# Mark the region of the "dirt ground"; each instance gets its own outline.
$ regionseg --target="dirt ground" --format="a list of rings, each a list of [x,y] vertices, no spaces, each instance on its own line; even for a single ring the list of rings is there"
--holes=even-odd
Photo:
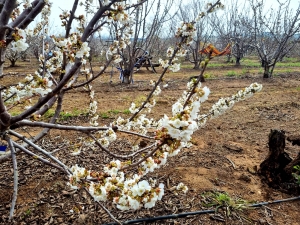
[[[262,79],[262,75],[253,73],[238,77],[216,76],[202,84],[210,88],[211,94],[208,101],[204,103],[201,109],[203,113],[207,112],[213,103],[221,97],[227,97],[244,87],[256,82],[263,84],[263,90],[249,99],[237,103],[230,111],[216,119],[209,121],[205,127],[196,132],[193,138],[194,146],[184,150],[177,156],[170,159],[163,169],[154,172],[150,175],[166,185],[165,195],[162,200],[154,209],[122,212],[117,210],[114,205],[105,205],[120,222],[137,218],[152,217],[211,209],[215,209],[215,206],[209,206],[209,198],[206,193],[225,192],[233,199],[244,199],[250,204],[284,199],[295,197],[273,189],[264,184],[257,172],[260,164],[268,154],[268,135],[271,129],[277,129],[284,130],[286,135],[299,135],[300,115],[300,74],[295,72],[289,74],[281,74],[270,79]],[[18,156],[18,166],[20,170],[19,193],[13,224],[104,224],[114,221],[83,191],[71,191],[66,184],[67,180],[58,170],[43,165],[21,153]],[[266,205],[262,207],[231,210],[229,215],[225,215],[225,211],[221,208],[215,212],[181,218],[158,221],[150,224],[250,224],[295,225],[299,224],[300,212],[300,200]],[[159,75],[143,70],[135,74],[133,85],[120,84],[116,72],[110,84],[108,74],[93,84],[98,102],[99,119],[101,124],[108,124],[119,116],[128,117],[126,111],[132,101],[139,103],[143,101],[150,88],[148,84],[150,79],[156,79]],[[100,169],[106,160],[106,156],[101,152],[84,152],[78,156],[70,156],[70,146],[75,143],[81,134],[73,132],[52,131],[40,144],[49,151],[56,151],[56,156],[68,165],[93,165],[94,169]],[[196,71],[187,68],[179,73],[169,73],[165,80],[168,85],[157,100],[157,106],[148,117],[158,118],[166,114],[170,114],[172,105],[181,94],[190,76],[198,75]],[[8,219],[12,195],[13,179],[11,161],[0,164],[0,224],[9,224]],[[88,93],[82,90],[78,90],[68,93],[63,109],[65,113],[85,112],[84,106],[88,101]],[[83,115],[64,119],[60,123],[87,124],[87,118]],[[169,189],[180,182],[186,184],[189,189],[187,194],[175,193]],[[287,142],[286,151],[292,157],[296,157],[300,148]],[[12,82],[10,77],[6,76],[0,79],[1,84]],[[23,133],[37,132],[39,130],[26,128]],[[16,76],[22,76],[22,67],[13,70],[21,70]],[[226,68],[219,70],[221,75]]]

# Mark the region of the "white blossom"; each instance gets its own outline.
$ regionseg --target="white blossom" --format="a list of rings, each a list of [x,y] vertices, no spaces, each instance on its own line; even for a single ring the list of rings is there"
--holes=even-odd
[[[13,42],[12,45],[12,50],[18,52],[22,52],[26,50],[29,46],[29,45],[22,39],[18,40],[17,42]]]

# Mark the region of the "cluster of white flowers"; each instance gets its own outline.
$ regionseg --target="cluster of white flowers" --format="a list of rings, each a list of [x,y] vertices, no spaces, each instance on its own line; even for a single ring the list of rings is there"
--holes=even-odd
[[[91,114],[96,114],[97,106],[97,101],[94,100],[90,102],[90,106],[89,111]]]
[[[170,119],[166,114],[159,122],[159,127],[171,137],[176,140],[185,143],[185,144],[191,140],[191,136],[198,127],[196,120],[198,116],[198,113],[200,109],[200,104],[207,99],[210,92],[207,87],[201,87],[201,82],[193,91],[193,87],[195,83],[194,79],[187,84],[188,91],[185,91],[175,104],[173,104],[172,109],[172,116]],[[172,155],[173,154],[178,152],[182,146],[183,145],[178,145],[178,149],[175,149],[172,149]],[[189,104],[186,104],[188,96],[190,96],[192,91],[194,92],[192,96],[189,100]]]
[[[188,187],[181,182],[177,185],[176,190],[179,190],[183,192],[183,193],[187,193],[188,189]]]
[[[133,102],[132,102],[130,107],[129,110],[132,114],[137,113],[138,112],[138,108],[136,108],[136,104]]]
[[[75,56],[78,58],[83,58],[85,55],[85,57],[89,57],[89,55],[90,47],[88,47],[88,43],[86,42],[82,43],[82,44],[79,50],[77,51]]]
[[[41,13],[41,21],[37,23],[33,31],[34,35],[38,35],[39,33],[39,32],[43,31],[43,35],[48,33],[48,31],[47,27],[49,24],[49,20],[51,12],[51,7],[52,3],[50,3],[47,1],[45,1],[46,4],[43,9]],[[45,38],[45,37],[46,36],[42,37]]]
[[[116,64],[122,61],[123,61],[123,59],[118,52],[120,50],[124,49],[131,43],[129,38],[122,38],[119,40],[114,40],[114,41],[110,46],[106,54],[108,60],[110,55],[114,63],[116,63]]]
[[[180,70],[180,63],[175,62],[178,61],[178,57],[182,57],[186,56],[187,50],[184,50],[182,47],[182,45],[177,51],[175,55],[175,57],[171,58],[174,54],[174,48],[170,47],[167,50],[167,57],[172,59],[170,60],[172,61],[168,60],[164,60],[160,58],[159,61],[159,62],[163,68],[167,68],[173,72],[176,72]]]
[[[196,28],[193,26],[196,25],[192,22],[182,22],[184,21],[180,22],[180,27],[177,29],[176,36],[179,37],[183,38],[183,43],[187,45],[191,45],[190,44],[193,40],[193,38],[195,34]]]
[[[178,154],[182,148],[191,146],[190,140],[193,133],[199,128],[198,124],[205,123],[208,115],[199,115],[200,104],[207,100],[210,92],[207,87],[201,87],[201,83],[197,83],[196,79],[192,79],[187,85],[187,89],[172,107],[172,117],[165,116],[156,123],[148,119],[143,114],[131,121],[119,117],[112,125],[124,130],[137,130],[141,133],[146,134],[150,127],[156,127],[155,146],[156,150],[153,155],[148,157],[140,163],[137,169],[138,174],[134,174],[131,178],[126,177],[122,169],[131,163],[115,160],[111,161],[108,165],[103,168],[103,172],[92,172],[78,166],[72,167],[73,174],[70,177],[70,186],[75,189],[80,187],[80,179],[96,178],[99,182],[95,183],[89,183],[89,191],[96,201],[105,201],[110,200],[115,203],[118,209],[123,210],[131,209],[136,210],[142,207],[149,208],[154,207],[157,201],[161,199],[164,193],[164,185],[155,186],[155,182],[149,182],[145,180],[141,180],[142,177],[166,164],[168,157],[174,156]],[[262,86],[260,84],[254,83],[231,97],[230,102],[242,100],[261,90]],[[106,131],[100,131],[100,141],[106,148],[110,142],[116,139],[115,133],[111,128]],[[212,108],[209,114],[212,119],[215,111],[223,112],[233,104],[225,104],[223,100],[219,100]],[[181,191],[186,194],[189,188],[182,183],[180,183],[170,190]],[[134,111],[135,106],[133,105],[131,110]]]
[[[98,131],[95,135],[97,138],[100,144],[104,147],[108,147],[110,143],[116,140],[117,138],[117,136],[113,129],[110,126],[107,130],[103,131]]]
[[[58,62],[61,62],[62,53],[64,53],[67,55],[69,62],[70,63],[74,62],[75,58],[76,57],[81,59],[84,60],[84,58],[88,58],[89,57],[90,47],[89,47],[87,42],[81,42],[80,37],[78,33],[73,33],[67,38],[57,38],[53,36],[52,37],[54,43],[56,47],[54,53],[54,59],[50,62],[49,63],[53,62],[54,60],[58,60]]]
[[[169,66],[169,68],[172,72],[176,72],[180,70],[180,64],[178,63],[173,63],[173,64]]]
[[[3,92],[3,97],[5,98],[9,98],[7,102],[8,103],[16,102],[20,102],[22,98],[30,98],[36,95],[41,96],[43,96],[47,94],[52,91],[51,86],[52,88],[53,83],[50,76],[49,77],[47,73],[44,77],[40,76],[38,72],[34,72],[36,73],[34,75],[28,74],[26,75],[25,80],[24,80],[26,84],[20,82],[18,85],[14,86],[10,86],[7,90]]]
[[[98,122],[99,114],[98,116],[97,111],[98,105],[97,107],[97,102],[98,101],[94,100],[94,90],[92,90],[92,86],[90,85],[88,85],[88,89],[90,90],[89,98],[90,97],[89,111],[90,119],[89,123],[93,126],[97,126],[99,125]]]
[[[69,178],[70,178],[69,184],[73,189],[77,189],[80,187],[80,183],[81,179],[88,179],[95,178],[99,180],[99,183],[90,182],[88,187],[89,193],[93,196],[95,201],[105,201],[110,200],[116,205],[118,209],[123,210],[127,210],[131,209],[136,210],[143,206],[146,208],[150,208],[154,207],[156,202],[161,199],[164,194],[164,184],[159,184],[157,188],[155,185],[157,181],[153,180],[149,183],[147,180],[141,180],[141,175],[134,175],[130,178],[131,177],[125,177],[124,173],[120,170],[124,165],[118,160],[113,160],[108,165],[103,168],[103,173],[99,173],[92,171],[87,170],[76,165],[71,168],[72,174]]]
[[[164,60],[160,58],[159,61],[160,65],[164,68],[168,68],[169,66],[169,60]]]
[[[21,39],[16,42],[14,42],[12,43],[12,47],[11,49],[16,52],[22,52],[26,50],[29,46],[24,40],[25,39]]]
[[[26,32],[24,30],[16,28],[17,30],[18,31],[14,34],[13,35],[14,42],[12,42],[12,47],[11,49],[16,52],[22,52],[26,50],[29,46],[26,42]]]
[[[147,109],[147,112],[150,113],[152,108],[156,105],[156,100],[153,98],[151,98],[145,105],[145,109]]]
[[[126,11],[125,12],[126,6],[126,2],[122,2],[117,2],[111,6],[115,10],[111,11],[111,12],[108,17],[108,21],[113,21],[118,22],[122,24],[125,24],[129,22],[130,21],[130,17]]]
[[[173,72],[176,72],[180,70],[180,64],[178,63],[174,63],[174,61],[178,60],[176,57],[174,60],[173,58],[171,65],[169,64],[169,60],[167,60],[159,59],[159,62],[163,68],[167,68]]]
[[[153,91],[153,96],[157,96],[161,93],[161,89],[160,86],[157,86],[154,92]]]
[[[77,189],[81,187],[78,187],[78,183],[82,178],[87,177],[87,170],[84,168],[79,167],[77,164],[74,167],[73,165],[71,169],[72,175],[71,177],[70,175],[70,182],[66,183],[72,187],[70,188]]]
[[[231,109],[234,104],[234,103],[239,101],[244,100],[252,96],[253,96],[254,93],[261,91],[262,87],[262,85],[257,83],[253,83],[248,87],[247,87],[244,89],[237,92],[236,94],[229,98],[220,98],[218,102],[214,104],[209,112],[208,117],[214,118],[219,116],[223,114],[226,110]]]
[[[169,47],[167,50],[167,57],[172,57],[174,53],[174,48],[173,47]]]
[[[123,125],[122,129],[126,130],[127,127],[127,130],[136,132],[140,134],[146,134],[151,126],[153,126],[153,119],[151,119],[147,118],[145,114],[141,114],[134,119],[135,120],[129,121],[124,127]]]

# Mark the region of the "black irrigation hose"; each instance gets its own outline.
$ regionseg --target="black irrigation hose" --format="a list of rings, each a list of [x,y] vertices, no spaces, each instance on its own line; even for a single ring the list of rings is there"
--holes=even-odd
[[[161,216],[149,218],[142,218],[133,220],[129,220],[124,222],[121,223],[123,224],[132,224],[140,222],[151,222],[161,220],[170,219],[174,219],[181,218],[192,215],[197,215],[204,214],[213,213],[217,210],[201,210],[203,211],[185,212],[187,213],[174,214]],[[263,202],[250,205],[247,207],[260,207],[265,205],[278,203],[296,200],[300,200],[300,196],[297,197],[294,197],[280,200],[276,200],[269,202]],[[111,222],[113,223],[102,224],[105,225],[120,225],[116,222]]]

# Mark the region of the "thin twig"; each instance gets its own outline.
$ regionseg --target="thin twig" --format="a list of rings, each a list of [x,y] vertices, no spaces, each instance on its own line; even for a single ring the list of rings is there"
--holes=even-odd
[[[224,156],[223,157],[229,161],[232,165],[235,170],[236,168],[236,167],[232,160],[231,160],[228,158]]]
[[[126,170],[130,168],[134,167],[140,164],[144,161],[149,157],[153,155],[164,143],[158,146],[149,153],[147,155],[137,162],[130,165],[119,170],[122,170],[120,171]]]
[[[100,202],[96,201],[96,202],[109,216],[116,222],[121,225],[123,224],[111,214],[109,210],[104,207]],[[87,188],[84,188],[84,189],[90,197],[94,199],[90,192],[89,192]]]
[[[29,140],[25,137],[19,134],[18,133],[11,130],[7,131],[12,135],[22,140],[38,151],[50,158],[57,163],[62,167],[65,169],[68,174],[71,174],[71,170],[63,163],[55,157],[51,155],[52,154],[48,152],[43,149]]]
[[[153,144],[147,147],[140,149],[140,150],[129,155],[118,155],[113,153],[108,149],[103,146],[92,134],[89,134],[90,137],[94,140],[96,145],[97,145],[104,151],[108,154],[112,156],[117,158],[121,158],[125,159],[133,157],[139,153],[140,153],[151,148],[155,146],[155,144]]]
[[[24,147],[15,142],[13,142],[13,145],[17,148],[29,155],[36,159],[40,160],[43,163],[51,166],[64,172],[65,173],[67,173],[65,169],[52,163],[49,161],[43,158],[42,157],[35,154]]]
[[[129,134],[141,137],[149,139],[154,139],[154,137],[152,137],[144,135],[134,132],[123,130],[119,130],[119,129],[116,131]]]
[[[14,183],[13,194],[11,206],[9,218],[10,221],[13,217],[14,210],[16,203],[18,191],[18,171],[16,155],[15,149],[11,139],[7,136],[5,138],[9,145],[10,151],[11,149],[12,161],[13,167],[14,179]]]

